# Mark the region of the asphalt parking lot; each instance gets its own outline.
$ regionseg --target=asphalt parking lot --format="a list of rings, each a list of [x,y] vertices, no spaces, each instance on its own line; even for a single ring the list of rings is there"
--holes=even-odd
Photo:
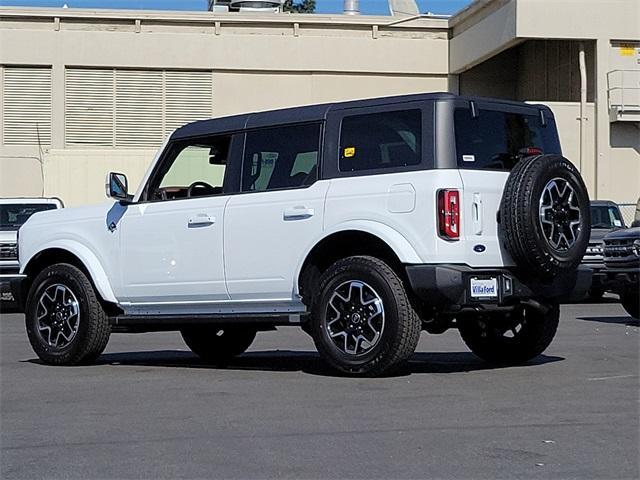
[[[334,377],[317,357],[311,339],[294,327],[260,334],[250,351],[225,370],[206,366],[189,353],[177,333],[114,334],[98,365],[83,367],[50,367],[39,364],[26,339],[22,315],[5,314],[0,317],[0,382],[1,478],[506,478],[639,478],[639,326],[615,303],[564,306],[558,336],[545,355],[525,367],[491,368],[469,353],[454,330],[439,336],[424,335],[407,371],[393,378],[361,379]]]

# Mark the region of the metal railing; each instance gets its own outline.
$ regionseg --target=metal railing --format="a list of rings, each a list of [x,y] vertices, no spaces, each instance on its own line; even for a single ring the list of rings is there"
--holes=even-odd
[[[616,109],[622,112],[630,110],[628,109],[636,110],[640,109],[640,70],[625,70],[619,69],[607,72],[607,94],[610,109]]]

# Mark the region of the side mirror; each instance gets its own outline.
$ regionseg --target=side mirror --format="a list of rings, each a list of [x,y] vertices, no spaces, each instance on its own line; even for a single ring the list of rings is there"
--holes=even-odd
[[[120,173],[113,172],[109,172],[107,176],[106,187],[106,193],[109,198],[113,198],[118,200],[127,202],[131,200],[132,196],[128,194],[128,183],[127,178],[124,174]]]

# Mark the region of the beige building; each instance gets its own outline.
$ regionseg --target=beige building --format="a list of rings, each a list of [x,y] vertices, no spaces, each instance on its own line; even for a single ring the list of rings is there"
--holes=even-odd
[[[69,206],[104,201],[104,176],[108,170],[124,171],[135,186],[167,134],[178,126],[194,119],[319,102],[428,91],[449,91],[547,103],[556,112],[564,152],[583,172],[592,197],[634,203],[640,193],[640,1],[628,0],[478,0],[450,19],[427,16],[388,17],[198,12],[193,13],[105,10],[0,8],[0,196],[57,195]]]

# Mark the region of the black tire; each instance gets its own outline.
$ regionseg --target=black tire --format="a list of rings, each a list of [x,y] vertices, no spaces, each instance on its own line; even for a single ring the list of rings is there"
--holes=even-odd
[[[256,329],[249,326],[211,326],[195,326],[182,329],[181,334],[185,342],[191,351],[207,363],[218,364],[223,364],[246,351],[252,343],[256,335]]]
[[[632,293],[627,293],[620,295],[621,304],[628,314],[632,317],[636,319],[640,319],[640,295],[637,291]]]
[[[388,374],[400,367],[415,351],[421,331],[421,322],[411,304],[400,278],[387,264],[376,258],[365,256],[355,256],[339,260],[328,268],[321,277],[317,297],[314,298],[310,323],[311,334],[321,357],[337,370],[350,374],[373,376]],[[342,328],[346,329],[334,341],[331,336]],[[331,306],[337,292],[341,292],[337,305]],[[357,288],[359,297],[351,300]],[[344,312],[339,314],[336,306]],[[349,347],[355,339],[355,345]],[[348,310],[350,315],[343,315]],[[347,353],[351,348],[354,353]],[[339,347],[338,342],[345,345]],[[363,351],[358,353],[360,347]]]
[[[108,342],[111,330],[109,321],[89,279],[82,271],[73,265],[60,263],[47,267],[36,277],[29,292],[25,312],[25,320],[28,337],[34,351],[43,362],[53,365],[74,365],[91,363],[103,352]],[[65,314],[77,312],[65,320]]]
[[[523,159],[513,169],[505,185],[500,210],[499,232],[505,248],[523,272],[531,276],[547,279],[559,274],[573,271],[582,260],[588,244],[590,233],[590,203],[586,187],[578,171],[570,161],[560,155],[542,155]],[[558,202],[549,200],[551,206],[540,219],[541,201],[548,199],[545,189],[556,179],[560,180],[562,191],[569,195],[568,185],[574,193],[570,203],[562,194]],[[560,236],[560,232],[568,233],[571,243]],[[578,222],[573,228],[570,223],[574,220]],[[549,235],[553,237],[553,242],[547,239]],[[559,222],[556,226],[548,222]]]
[[[559,321],[559,305],[552,305],[545,313],[530,307],[519,307],[510,314],[497,314],[493,316],[461,318],[458,326],[462,339],[472,352],[487,362],[502,365],[514,365],[523,364],[541,354],[550,344],[556,333]]]

